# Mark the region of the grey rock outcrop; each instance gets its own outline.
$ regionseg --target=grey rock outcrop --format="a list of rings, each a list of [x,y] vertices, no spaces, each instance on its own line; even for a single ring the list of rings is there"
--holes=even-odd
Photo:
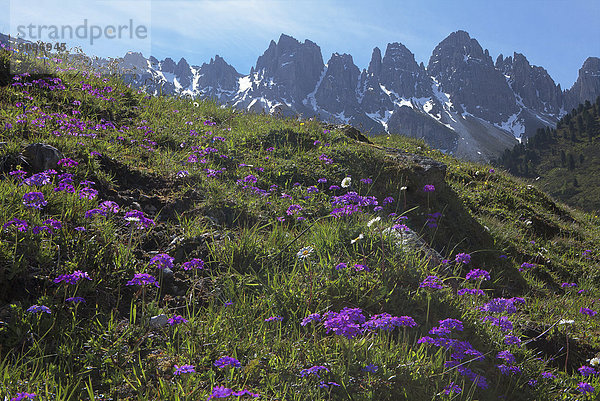
[[[50,169],[58,169],[58,161],[64,157],[60,151],[51,145],[40,143],[34,143],[25,147],[22,153],[24,159],[34,171],[38,172]]]

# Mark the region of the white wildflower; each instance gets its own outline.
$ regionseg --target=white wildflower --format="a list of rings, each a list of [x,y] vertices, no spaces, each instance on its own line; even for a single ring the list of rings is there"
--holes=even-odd
[[[351,244],[353,244],[360,240],[364,238],[364,235],[361,233],[358,237],[352,240],[351,239]]]
[[[596,357],[595,357],[591,359],[589,363],[590,363],[591,366],[596,366],[600,364],[600,358]]]
[[[315,249],[309,246],[308,247],[304,247],[297,253],[297,257],[300,259],[305,259],[309,257]]]
[[[378,217],[372,219],[367,223],[367,227],[369,227],[369,228],[375,223],[381,220],[381,217],[378,216]]]
[[[351,177],[347,177],[342,180],[341,185],[342,188],[348,188],[351,184]]]

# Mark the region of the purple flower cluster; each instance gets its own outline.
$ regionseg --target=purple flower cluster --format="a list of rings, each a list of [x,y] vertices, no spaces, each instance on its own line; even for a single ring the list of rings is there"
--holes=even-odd
[[[485,312],[492,313],[505,313],[512,314],[517,311],[516,304],[525,304],[525,299],[521,297],[513,297],[508,299],[502,298],[496,298],[491,300],[487,303],[480,307],[480,310]]]
[[[41,210],[41,208],[47,205],[47,201],[45,201],[43,193],[39,192],[28,192],[23,197],[23,203],[26,207]]]
[[[34,174],[30,177],[26,178],[23,182],[25,185],[32,186],[42,186],[46,185],[50,183],[50,174],[47,172],[43,172],[35,174]]]
[[[470,262],[471,258],[470,254],[466,253],[460,253],[456,255],[455,259],[456,263],[460,263],[467,264]]]
[[[426,192],[434,192],[435,190],[435,186],[430,184],[423,186],[423,191]]]
[[[281,316],[273,316],[268,318],[267,318],[263,321],[267,322],[278,321],[282,321],[283,319],[283,317]]]
[[[155,285],[156,287],[160,287],[155,277],[152,276],[146,273],[138,273],[136,274],[135,274],[132,280],[128,281],[126,285],[130,286],[131,285]]]
[[[150,261],[148,266],[151,267],[153,266],[159,269],[164,269],[166,268],[173,269],[174,265],[173,264],[174,258],[170,256],[167,254],[157,254],[156,256],[152,257]]]
[[[305,326],[314,321],[315,322],[320,322],[321,320],[321,315],[317,313],[313,313],[303,319],[301,323],[302,326]]]
[[[316,365],[309,368],[305,369],[303,369],[300,373],[301,377],[305,377],[311,375],[315,375],[315,376],[320,378],[319,372],[321,371],[330,372],[330,371],[327,367],[319,365]]]
[[[51,310],[46,306],[42,305],[33,305],[27,309],[27,312],[32,313],[44,313],[51,314]]]
[[[443,288],[443,284],[441,280],[438,276],[432,275],[426,277],[424,281],[420,283],[419,287],[422,288],[426,288],[441,289]]]
[[[589,376],[594,376],[598,374],[598,373],[594,368],[589,366],[584,365],[579,368],[578,369],[578,370],[582,376],[586,377]]]
[[[452,382],[445,386],[443,390],[446,395],[449,395],[453,393],[460,394],[462,391],[461,387],[457,385],[453,382]]]
[[[577,390],[583,394],[589,393],[593,393],[595,390],[595,388],[593,386],[586,382],[580,382],[578,385]]]
[[[333,163],[333,159],[328,157],[324,154],[321,154],[318,159],[326,164],[331,164]]]
[[[204,267],[204,261],[198,258],[194,258],[189,261],[185,262],[182,264],[182,268],[185,270],[197,269],[202,270]]]
[[[580,309],[580,313],[586,315],[590,316],[594,316],[599,312],[597,312],[592,309],[583,307]]]
[[[342,335],[350,339],[362,334],[367,331],[373,331],[379,329],[390,331],[398,327],[415,327],[417,324],[412,317],[406,316],[395,317],[387,313],[373,315],[368,321],[360,308],[344,308],[339,313],[331,311],[326,312],[322,317],[324,327],[327,329],[327,333],[333,333],[337,335]],[[312,318],[310,321],[317,320]]]
[[[489,322],[493,325],[497,326],[498,327],[504,332],[513,330],[513,325],[511,321],[505,316],[502,316],[498,318],[496,317],[491,316],[487,316],[483,318],[482,317],[482,322]]]
[[[137,229],[142,229],[147,228],[155,224],[153,220],[149,218],[145,217],[143,212],[136,210],[125,213],[125,220],[127,221],[126,226],[133,222]]]
[[[219,368],[224,368],[228,366],[229,366],[236,368],[242,367],[240,361],[235,358],[227,356],[224,356],[215,361],[214,365]]]
[[[167,321],[169,325],[174,326],[180,324],[186,323],[189,321],[183,317],[179,315],[175,315],[171,317]]]
[[[15,394],[15,397],[11,398],[10,401],[21,401],[27,399],[34,399],[36,396],[36,394],[34,393],[20,392]]]
[[[61,275],[54,279],[53,282],[56,283],[64,282],[68,284],[77,284],[79,280],[83,279],[92,280],[89,276],[87,272],[84,272],[80,270],[77,270],[73,272],[74,273]]]
[[[290,216],[298,214],[303,208],[302,207],[302,206],[295,204],[291,204],[286,211],[286,214]]]
[[[473,269],[467,273],[466,278],[468,280],[490,280],[491,278],[489,272],[485,270],[481,269]]]
[[[458,289],[457,293],[459,296],[466,295],[485,295],[484,291],[480,289],[474,289],[464,288],[459,290]]]
[[[185,364],[184,365],[178,366],[179,365],[174,365],[175,368],[174,375],[178,375],[190,373],[196,373],[195,368],[193,365]]]
[[[363,371],[371,373],[375,373],[378,369],[378,366],[377,366],[373,364],[367,364],[366,366],[362,368]]]
[[[240,397],[246,395],[248,395],[254,398],[259,397],[259,395],[251,392],[247,390],[243,390],[236,392],[229,388],[222,386],[218,386],[213,388],[211,395],[208,397],[207,401],[209,401],[214,398],[227,398],[231,396]]]
[[[366,319],[360,308],[349,308],[347,307],[342,309],[339,313],[330,311],[326,312],[323,316],[323,324],[326,329],[328,334],[332,332],[337,335],[342,335],[349,339],[355,337],[363,332],[362,325],[365,323]]]
[[[519,271],[521,272],[535,267],[537,265],[530,263],[524,262],[518,270]]]
[[[3,230],[5,230],[13,226],[20,232],[26,232],[28,229],[28,225],[27,221],[15,218],[14,218],[3,225]]]
[[[479,360],[484,359],[484,355],[473,347],[468,341],[461,341],[444,336],[450,334],[451,330],[462,330],[463,327],[462,322],[456,319],[445,319],[438,322],[440,326],[432,328],[430,333],[437,336],[435,338],[427,336],[420,338],[416,343],[423,344],[428,344],[443,348],[450,351],[450,360],[446,361],[444,365],[448,368],[455,368],[458,373],[468,378],[482,388],[488,387],[486,378],[475,373],[464,365],[461,361],[467,358]]]
[[[380,329],[387,331],[390,331],[397,327],[416,327],[417,324],[412,317],[407,316],[395,317],[387,313],[383,313],[381,314],[373,315],[370,319],[363,324],[363,328],[371,330]]]

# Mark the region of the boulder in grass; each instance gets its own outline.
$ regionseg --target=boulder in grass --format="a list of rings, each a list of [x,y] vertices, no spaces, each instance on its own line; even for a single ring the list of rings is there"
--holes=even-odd
[[[63,154],[57,149],[50,145],[41,143],[34,143],[26,146],[22,153],[24,159],[33,170],[37,172],[52,169],[57,169],[59,160],[64,158]]]

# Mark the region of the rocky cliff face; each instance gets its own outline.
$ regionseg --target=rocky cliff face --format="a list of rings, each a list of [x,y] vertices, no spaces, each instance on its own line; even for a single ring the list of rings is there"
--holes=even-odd
[[[441,91],[450,95],[453,103],[456,108],[493,123],[500,123],[518,111],[515,96],[503,75],[496,69],[488,52],[483,50],[477,41],[469,36],[467,32],[457,31],[448,36],[434,50],[428,64],[427,71],[438,83]]]
[[[524,55],[517,53],[505,58],[501,54],[494,63],[488,52],[465,31],[456,31],[440,42],[433,51],[427,66],[417,63],[411,51],[400,43],[389,43],[383,55],[379,48],[374,48],[368,68],[360,70],[354,63],[351,55],[336,53],[324,64],[319,46],[309,40],[302,42],[283,34],[277,42],[272,41],[248,75],[241,75],[219,55],[199,67],[190,65],[184,58],[175,63],[170,57],[160,61],[152,57],[145,59],[140,53],[129,53],[119,62],[127,80],[145,88],[150,93],[170,93],[212,98],[248,111],[275,113],[287,116],[317,117],[330,122],[351,124],[370,134],[392,132],[420,138],[437,148],[467,159],[485,161],[498,156],[502,151],[541,127],[554,125],[563,114],[586,100],[594,101],[600,94],[600,58],[589,57],[580,70],[577,82],[568,91],[561,91],[544,68],[531,65]]]
[[[567,91],[566,95],[565,110],[569,111],[587,100],[593,102],[600,94],[600,58],[596,57],[588,57],[579,71],[578,79],[571,88]]]

